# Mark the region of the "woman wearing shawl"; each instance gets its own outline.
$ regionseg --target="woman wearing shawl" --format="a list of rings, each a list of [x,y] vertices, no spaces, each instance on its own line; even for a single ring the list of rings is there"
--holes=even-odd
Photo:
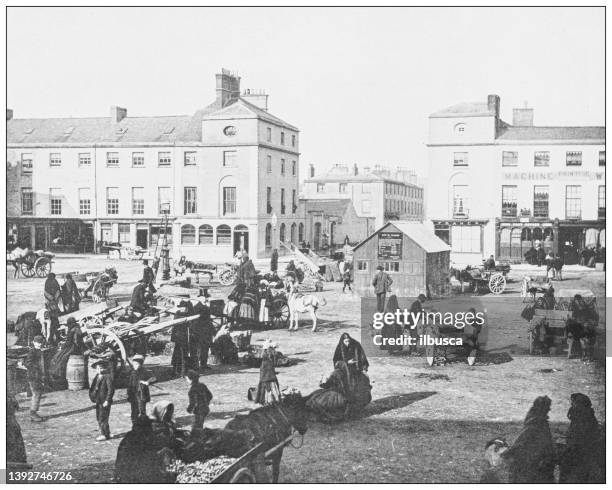
[[[266,341],[262,355],[262,362],[260,368],[260,380],[258,386],[255,402],[262,405],[267,405],[280,402],[281,398],[280,391],[275,369],[276,359],[276,352],[274,346],[268,341]]]
[[[381,330],[381,335],[383,339],[400,338],[403,334],[403,329],[400,324],[395,324],[390,325],[385,323]],[[391,295],[388,300],[384,312],[385,314],[389,313],[396,314],[394,313],[400,309],[396,295]],[[382,350],[387,350],[391,355],[393,352],[402,351],[402,345],[388,345],[383,341],[379,348]]]
[[[334,367],[337,361],[343,361],[348,365],[350,374],[353,375],[362,372],[367,372],[369,365],[366,355],[361,344],[347,333],[343,333],[334,353],[333,360]]]
[[[73,317],[69,317],[66,322],[67,332],[66,341],[61,348],[53,357],[51,361],[50,375],[53,385],[64,390],[67,386],[66,377],[66,368],[70,356],[83,354],[85,348],[83,340],[83,334],[79,325]]]
[[[315,391],[307,398],[306,405],[321,421],[328,423],[338,422],[345,419],[349,411],[349,402],[351,397],[351,393],[349,379],[349,369],[347,365],[344,361],[336,361],[334,370],[324,383],[320,384],[321,388]]]
[[[256,271],[252,261],[247,254],[242,255],[242,260],[237,272],[238,278],[239,283],[243,284],[247,287],[251,286],[256,275]]]
[[[160,445],[174,450],[180,447],[180,439],[184,439],[185,435],[183,431],[177,429],[173,419],[174,415],[174,404],[166,400],[162,400],[155,403],[153,407],[152,428],[153,432],[158,439]]]

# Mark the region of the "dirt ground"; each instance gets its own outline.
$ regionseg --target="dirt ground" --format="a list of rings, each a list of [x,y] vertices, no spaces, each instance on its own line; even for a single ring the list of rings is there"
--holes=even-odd
[[[428,367],[422,357],[407,355],[371,357],[369,374],[373,387],[373,400],[361,418],[332,426],[315,423],[308,430],[299,449],[290,447],[285,450],[281,467],[281,482],[477,482],[484,468],[484,443],[495,436],[505,436],[511,443],[520,430],[524,416],[536,396],[547,395],[553,400],[550,418],[554,439],[561,441],[568,426],[567,414],[570,393],[581,392],[590,396],[599,421],[605,422],[605,360],[586,363],[561,356],[527,356],[527,324],[520,316],[522,305],[518,292],[522,273],[513,271],[507,292],[501,297],[466,297],[466,301],[481,301],[487,308],[489,337],[482,359],[500,359],[500,364],[481,362],[471,368],[461,358],[442,366]],[[45,395],[40,413],[49,420],[38,424],[30,422],[28,416],[29,401],[21,394],[19,416],[29,460],[38,471],[70,471],[77,482],[110,482],[119,440],[130,429],[129,406],[125,400],[125,389],[119,389],[112,409],[110,421],[114,439],[98,444],[95,414],[85,390],[54,392]],[[360,300],[356,295],[341,293],[341,283],[326,283],[323,295],[329,303],[319,311],[320,332],[312,333],[306,320],[295,334],[284,330],[253,332],[252,343],[271,338],[285,355],[298,360],[296,365],[277,369],[281,388],[296,387],[305,395],[316,389],[321,378],[331,372],[333,352],[342,331],[360,338]],[[258,383],[258,369],[241,366],[217,366],[201,377],[215,395],[206,426],[221,427],[236,414],[256,407],[246,399],[247,389]],[[22,312],[39,308],[42,300],[43,279],[12,279],[12,272],[7,272],[7,317],[14,320]],[[191,419],[187,411],[187,387],[182,379],[161,381],[152,391],[152,400],[174,400],[178,425],[188,426]],[[588,288],[603,296],[604,274],[600,272],[567,272],[562,288]],[[111,292],[125,297],[140,277],[142,268],[138,262],[115,261],[120,282]],[[110,263],[105,258],[59,257],[53,267],[58,272],[99,270]],[[148,365],[161,369],[169,363],[164,356],[147,357]]]

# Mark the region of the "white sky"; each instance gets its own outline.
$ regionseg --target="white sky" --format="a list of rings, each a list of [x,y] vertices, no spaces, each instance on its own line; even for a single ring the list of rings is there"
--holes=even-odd
[[[488,93],[500,94],[502,117],[511,123],[511,110],[527,101],[535,110],[535,125],[604,125],[604,8],[507,8],[89,8],[8,8],[7,103],[17,117],[107,116],[111,105],[127,106],[129,116],[191,114],[214,100],[214,75],[223,67],[240,72],[243,88],[265,88],[270,96],[270,111],[301,129],[302,177],[307,164],[314,163],[319,171],[336,163],[409,165],[424,177],[426,170],[427,115],[437,110],[462,101],[485,101]]]

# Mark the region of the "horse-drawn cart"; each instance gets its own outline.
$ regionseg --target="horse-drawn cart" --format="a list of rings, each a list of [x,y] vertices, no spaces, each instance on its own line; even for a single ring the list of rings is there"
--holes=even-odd
[[[211,283],[216,279],[221,285],[226,286],[232,285],[236,281],[237,275],[237,265],[230,263],[218,264],[200,263],[187,260],[185,256],[182,256],[179,261],[174,264],[173,269],[176,276],[181,276],[186,272],[190,272],[195,278],[195,282],[199,284],[200,275],[208,278],[207,282]]]
[[[16,249],[7,254],[7,265],[13,266],[14,270],[14,276],[17,277],[19,272],[26,278],[31,278],[36,276],[41,278],[45,278],[51,272],[54,254],[40,250],[36,251],[32,251],[25,249]]]
[[[505,290],[507,281],[506,277],[511,267],[503,264],[495,267],[495,269],[488,269],[483,266],[475,267],[469,266],[462,270],[454,272],[457,278],[461,283],[468,283],[471,290],[476,294],[488,289],[492,293],[498,295],[502,294]]]

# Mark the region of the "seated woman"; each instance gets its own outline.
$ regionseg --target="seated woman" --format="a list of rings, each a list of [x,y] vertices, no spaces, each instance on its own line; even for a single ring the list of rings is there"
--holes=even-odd
[[[166,400],[162,400],[155,403],[153,407],[152,428],[154,434],[158,437],[160,444],[171,449],[175,450],[181,447],[182,443],[186,438],[186,434],[182,431],[177,429],[173,419],[174,415],[174,404]]]
[[[343,333],[340,338],[339,342],[334,353],[333,359],[334,367],[339,360],[345,362],[348,366],[351,374],[355,374],[359,372],[367,372],[369,365],[366,355],[361,344],[347,333]]]
[[[329,423],[338,422],[345,419],[348,415],[350,394],[349,372],[347,364],[342,361],[336,361],[334,370],[324,383],[320,384],[321,388],[315,391],[307,397],[306,406],[323,422]]]

